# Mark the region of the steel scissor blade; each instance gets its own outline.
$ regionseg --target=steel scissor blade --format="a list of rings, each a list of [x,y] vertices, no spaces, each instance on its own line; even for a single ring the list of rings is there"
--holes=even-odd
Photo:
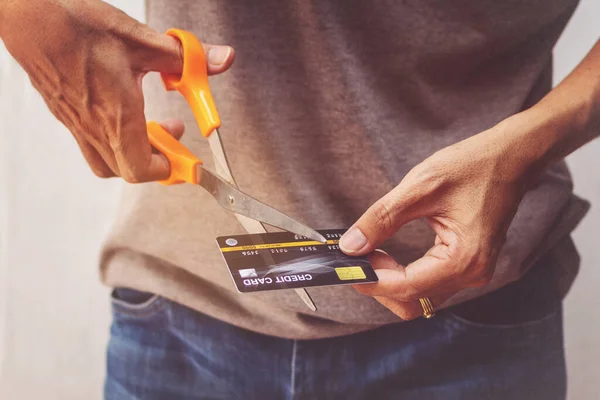
[[[227,182],[231,184],[235,187],[238,187],[232,175],[231,169],[226,155],[220,135],[219,130],[215,129],[213,133],[208,137],[208,141],[211,152],[213,156],[214,163],[214,167],[216,174]]]
[[[220,136],[219,130],[217,128],[208,138],[209,143],[215,164],[215,168],[218,175],[232,185],[237,188],[237,185],[232,175],[224,148]],[[264,223],[251,218],[235,213],[234,214],[242,226],[250,233],[258,233],[267,232],[267,230]],[[296,288],[296,292],[309,309],[315,312],[317,309],[315,304],[308,293],[305,288]]]
[[[304,236],[322,243],[326,243],[326,239],[316,231],[273,208],[248,195],[236,188],[214,173],[201,165],[197,165],[197,174],[199,178],[199,184],[213,196],[219,205],[228,210],[233,212],[285,230],[300,235]]]

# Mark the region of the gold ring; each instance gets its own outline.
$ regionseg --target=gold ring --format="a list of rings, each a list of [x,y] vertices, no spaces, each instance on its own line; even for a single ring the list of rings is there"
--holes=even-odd
[[[427,320],[435,315],[435,312],[434,307],[431,301],[428,297],[424,297],[426,298],[421,298],[419,299],[421,306],[423,310],[423,315]]]

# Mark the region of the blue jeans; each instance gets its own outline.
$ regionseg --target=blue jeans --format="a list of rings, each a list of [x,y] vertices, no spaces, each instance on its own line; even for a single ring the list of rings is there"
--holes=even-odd
[[[549,400],[565,398],[566,385],[562,331],[561,303],[533,319],[525,313],[526,320],[518,322],[475,322],[451,310],[441,311],[431,320],[420,319],[410,322],[391,325],[363,333],[343,337],[306,341],[275,338],[238,328],[206,316],[160,297],[119,288],[113,295],[114,318],[109,346],[105,396],[106,400],[137,399],[387,399],[478,399],[538,399]],[[508,293],[506,301],[514,301],[515,295]],[[466,307],[465,315],[477,315]],[[491,304],[503,303],[492,298]]]

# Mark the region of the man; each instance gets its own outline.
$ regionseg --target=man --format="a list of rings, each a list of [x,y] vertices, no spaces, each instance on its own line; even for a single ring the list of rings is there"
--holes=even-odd
[[[209,195],[190,185],[165,187],[152,183],[128,186],[113,230],[101,257],[103,282],[116,288],[105,394],[108,399],[283,398],[521,399],[561,399],[566,395],[560,302],[575,276],[579,259],[568,235],[586,212],[588,203],[575,197],[563,158],[598,135],[600,124],[600,43],[562,84],[551,91],[551,50],[578,2],[574,0],[516,1],[469,0],[371,1],[300,1],[204,2],[153,0],[147,1],[148,28],[99,0],[0,0],[0,37],[31,78],[52,111],[71,130],[92,170],[100,177],[119,176],[132,183],[156,181],[169,175],[167,159],[151,150],[145,131],[144,98],[149,119],[163,118],[163,126],[179,139],[186,125],[191,133],[181,139],[204,160],[210,160],[206,143],[199,138],[184,99],[164,93],[153,73],[142,96],[141,80],[148,71],[180,73],[181,57],[178,41],[160,33],[172,26],[192,31],[205,43],[212,89],[223,121],[222,135],[237,182],[243,190],[315,228],[351,227],[339,244],[348,255],[370,254],[380,282],[369,286],[313,288],[309,290],[319,309],[311,313],[292,290],[246,295],[236,293],[214,243],[216,236],[243,233],[233,216],[218,207]],[[428,298],[438,313],[433,319],[415,319],[423,314],[420,298]],[[237,66],[230,69],[236,48]]]

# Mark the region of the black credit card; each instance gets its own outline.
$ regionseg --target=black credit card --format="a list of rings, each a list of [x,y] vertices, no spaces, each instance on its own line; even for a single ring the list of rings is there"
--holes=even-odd
[[[335,285],[354,284],[376,282],[378,278],[366,257],[354,257],[346,255],[339,249],[338,241],[347,229],[318,230],[327,240],[326,244],[288,232],[278,232],[217,237],[217,242],[238,291],[245,293],[261,291]]]

